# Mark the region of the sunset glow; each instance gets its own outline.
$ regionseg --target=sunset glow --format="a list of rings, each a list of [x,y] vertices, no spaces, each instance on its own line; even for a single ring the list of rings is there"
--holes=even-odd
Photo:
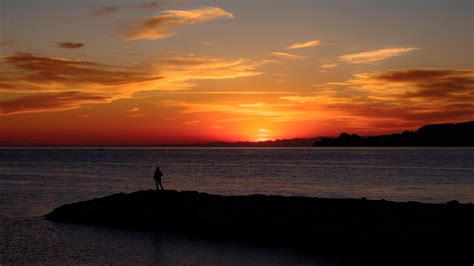
[[[367,15],[367,1],[264,1],[133,1],[61,1],[2,0],[0,47],[0,146],[57,145],[148,145],[172,143],[199,143],[215,141],[257,141],[337,135],[342,131],[364,134],[390,133],[418,127],[425,124],[474,120],[474,55],[472,33],[473,1],[455,0],[446,8],[447,1],[371,1],[370,20],[361,19]]]

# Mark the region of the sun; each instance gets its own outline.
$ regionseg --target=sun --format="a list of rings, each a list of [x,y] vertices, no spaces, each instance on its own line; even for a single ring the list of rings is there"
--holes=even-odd
[[[270,140],[269,139],[269,135],[270,131],[268,129],[262,128],[260,129],[259,129],[257,134],[256,141],[261,142]]]

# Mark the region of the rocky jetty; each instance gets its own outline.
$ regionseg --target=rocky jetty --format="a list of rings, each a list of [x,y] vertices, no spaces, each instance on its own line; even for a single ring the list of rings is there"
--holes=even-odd
[[[221,196],[195,192],[155,191],[149,190],[126,194],[120,193],[101,198],[60,206],[44,217],[49,220],[60,222],[90,224],[192,234],[204,237],[212,237],[281,244],[308,248],[320,252],[341,253],[398,254],[429,254],[430,257],[441,254],[472,259],[470,251],[474,237],[474,204],[463,204],[453,201],[446,204],[426,204],[414,202],[399,203],[382,200],[350,199],[334,199],[256,195],[246,196]]]

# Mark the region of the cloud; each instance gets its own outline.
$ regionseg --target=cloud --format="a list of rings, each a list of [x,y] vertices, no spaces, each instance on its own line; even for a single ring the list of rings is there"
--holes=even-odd
[[[53,110],[55,105],[57,110],[62,110],[76,108],[91,103],[95,98],[100,104],[106,98],[108,102],[119,99],[132,97],[142,91],[188,90],[192,89],[194,80],[215,80],[257,76],[263,74],[257,69],[271,61],[248,61],[244,59],[229,60],[217,57],[177,54],[169,55],[144,63],[136,64],[132,67],[128,66],[109,65],[91,61],[74,60],[56,57],[48,57],[25,53],[17,53],[0,59],[0,70],[3,74],[0,78],[0,97],[5,94],[11,100],[4,102],[1,114],[8,114],[26,112],[33,112],[35,107],[38,111]],[[30,100],[43,99],[51,104],[37,105],[30,103]],[[61,94],[71,91],[78,92],[65,95]],[[33,95],[23,99],[25,93]],[[86,98],[92,94],[93,98]],[[25,110],[20,110],[23,105]],[[73,98],[78,98],[74,102]]]
[[[338,66],[336,65],[338,64],[329,63],[327,64],[320,65],[322,66],[320,67],[327,70],[332,69]]]
[[[60,42],[62,43],[57,43],[57,46],[61,48],[70,49],[76,49],[81,48],[85,45],[83,43],[67,42]]]
[[[473,71],[471,70],[427,70],[410,69],[406,70],[394,70],[382,72],[375,72],[373,75],[376,79],[394,82],[421,82],[433,80],[449,80],[461,78],[464,81],[472,81]]]
[[[136,5],[118,6],[105,6],[99,7],[92,12],[93,15],[98,16],[102,15],[106,15],[118,12],[122,10],[131,9],[151,9],[158,8],[159,6],[158,2],[152,2],[148,3],[140,4]]]
[[[322,106],[332,104],[345,104],[350,102],[354,99],[350,95],[346,95],[346,93],[328,88],[320,90],[313,93],[309,93],[297,95],[292,95],[282,96],[278,98],[280,99],[297,103],[304,104],[316,104]]]
[[[245,120],[259,118],[259,119],[263,118],[275,122],[294,121],[306,116],[308,115],[303,111],[294,109],[293,104],[283,103],[269,102],[253,104],[242,104],[238,101],[222,101],[216,102],[194,103],[187,102],[181,101],[183,102],[175,102],[174,105],[185,109],[184,113],[189,114],[197,113],[201,114],[208,113],[218,113],[221,115],[228,116],[228,118],[219,119],[218,122],[240,121]]]
[[[347,86],[351,84],[347,82],[328,82],[324,84],[327,84],[325,85],[338,86]]]
[[[319,46],[321,44],[319,40],[311,40],[313,41],[309,41],[301,43],[295,43],[289,46],[288,49],[298,49],[312,47]]]
[[[144,9],[151,8],[155,8],[159,7],[159,6],[158,2],[149,2],[151,3],[146,3],[138,5],[136,6],[139,8],[146,8]]]
[[[77,108],[78,104],[97,103],[108,102],[108,97],[104,96],[83,93],[76,91],[66,91],[68,92],[41,94],[22,97],[12,100],[4,101],[0,101],[0,114],[4,115],[8,115],[22,113],[26,113],[42,111],[62,111]]]
[[[367,133],[396,131],[419,127],[421,124],[474,120],[474,70],[457,70],[449,69],[441,70],[419,69],[407,69],[405,70],[395,70],[368,72],[356,74],[349,80],[345,82],[339,82],[334,86],[327,83],[330,87],[322,90],[318,89],[311,93],[292,94],[281,96],[278,98],[296,105],[291,108],[303,111],[306,117],[313,117],[316,121],[321,116],[344,121],[346,127],[360,133]]]
[[[104,6],[96,9],[93,13],[93,15],[98,15],[96,16],[102,15],[109,14],[117,12],[123,8],[119,6]]]
[[[421,99],[424,101],[439,101],[443,103],[453,101],[457,103],[464,102],[474,102],[474,70],[437,70],[409,69],[407,70],[393,70],[356,74],[350,82],[352,84],[376,97],[379,97]]]
[[[320,102],[321,100],[321,98],[317,96],[308,96],[294,95],[292,96],[286,96],[278,97],[281,99],[290,101],[294,102],[303,103],[307,103]]]
[[[271,52],[270,54],[277,57],[288,59],[294,60],[296,59],[300,59],[304,57],[302,56],[296,55],[288,53],[282,52]]]
[[[233,18],[234,15],[218,7],[205,7],[203,8],[188,10],[168,10],[160,12],[158,15],[153,17],[139,22],[125,30],[123,34],[123,38],[128,41],[135,40],[154,40],[166,38],[173,36],[175,33],[170,30],[179,26],[180,26],[200,23],[221,18]]]
[[[382,49],[365,52],[350,54],[343,55],[338,57],[339,60],[349,63],[356,64],[362,64],[371,63],[387,59],[393,57],[400,56],[409,52],[419,49],[420,48],[388,48],[386,49]]]
[[[8,46],[13,44],[13,41],[7,40],[5,41],[1,41],[0,43],[0,47],[4,46]]]
[[[124,96],[130,93],[135,85],[161,79],[161,77],[152,75],[148,73],[135,70],[131,68],[105,65],[89,61],[71,60],[63,58],[38,56],[28,53],[19,53],[4,57],[0,61],[0,69],[4,75],[0,80],[0,91],[9,96],[10,100],[1,102],[0,107],[0,115],[30,112],[59,111],[77,108],[85,104],[109,102],[115,98]],[[25,92],[30,95],[25,96]]]
[[[161,74],[166,77],[165,82],[180,82],[193,80],[214,79],[229,79],[243,77],[249,77],[261,75],[263,73],[256,69],[260,67],[273,62],[268,60],[256,61],[249,62],[243,59],[227,60],[217,57],[180,54],[167,59],[156,60],[153,64],[156,69],[159,69]]]
[[[56,89],[61,90],[63,86],[75,86],[87,84],[92,88],[91,84],[110,87],[117,86],[153,82],[160,85],[169,83],[203,79],[223,79],[261,75],[257,68],[272,61],[247,61],[243,59],[229,60],[217,57],[182,54],[178,54],[154,60],[148,63],[131,67],[108,65],[90,61],[74,60],[63,58],[38,56],[28,53],[17,53],[6,57],[0,61],[0,69],[4,69],[6,74],[0,78],[0,84],[5,84],[0,90],[12,89],[29,91],[36,90],[40,91],[46,89],[50,91]]]
[[[198,120],[192,120],[190,121],[186,121],[182,124],[185,125],[189,125],[187,126],[191,125],[194,125],[200,123],[200,121]]]
[[[259,107],[265,105],[265,103],[259,102],[257,103],[250,103],[242,104],[238,104],[238,106],[245,107]]]
[[[16,54],[4,57],[0,62],[0,67],[10,70],[10,76],[6,81],[13,87],[22,90],[21,87],[27,91],[48,89],[50,91],[57,87],[77,86],[79,84],[94,84],[106,86],[113,86],[161,79],[161,77],[145,72],[136,70],[131,68],[105,65],[89,61],[76,60],[54,57],[44,57],[35,55],[28,53],[16,53]]]

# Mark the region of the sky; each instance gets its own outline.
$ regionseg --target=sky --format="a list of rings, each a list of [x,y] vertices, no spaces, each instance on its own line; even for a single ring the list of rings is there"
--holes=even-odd
[[[474,2],[469,0],[233,0],[210,1],[188,0],[128,1],[56,0],[0,0],[0,146],[121,146],[135,146],[180,143],[203,143],[213,141],[257,141],[337,135],[346,132],[364,135],[383,134],[415,129],[425,124],[461,122],[474,119]]]

